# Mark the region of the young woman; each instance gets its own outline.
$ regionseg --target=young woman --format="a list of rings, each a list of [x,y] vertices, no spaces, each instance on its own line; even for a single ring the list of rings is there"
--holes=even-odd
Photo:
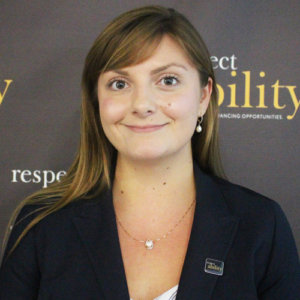
[[[300,273],[296,248],[289,225],[279,205],[260,195],[224,180],[218,149],[218,110],[215,78],[206,46],[195,29],[186,18],[174,10],[158,6],[147,6],[124,13],[111,22],[98,37],[87,56],[82,79],[83,98],[80,148],[75,161],[62,181],[25,199],[15,212],[0,274],[0,300],[27,299],[161,299],[240,299],[299,299]]]

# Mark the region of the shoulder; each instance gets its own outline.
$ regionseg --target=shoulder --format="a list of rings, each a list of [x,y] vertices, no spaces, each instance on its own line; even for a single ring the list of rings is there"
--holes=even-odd
[[[287,219],[280,205],[273,200],[252,190],[216,177],[209,176],[219,190],[230,214],[238,218],[239,222],[238,230],[236,236],[235,245],[239,245],[233,259],[235,259],[239,254],[252,253],[254,262],[257,285],[259,286],[258,290],[263,294],[267,295],[271,294],[270,299],[274,297],[274,290],[277,288],[280,295],[287,295],[285,292],[289,289],[293,292],[300,281],[300,270],[299,259],[295,242],[291,228]],[[270,288],[274,285],[274,289]]]
[[[87,209],[92,210],[95,205],[100,201],[100,197],[92,199],[81,199],[75,200],[56,210],[50,211],[48,210],[55,208],[55,205],[59,202],[59,198],[48,199],[46,203],[26,204],[21,208],[11,226],[10,227],[11,232],[8,243],[7,248],[13,244],[32,221],[37,221],[30,229],[26,235],[42,235],[48,232],[55,234],[64,232],[60,229],[71,226],[71,221],[73,216],[80,215],[81,212]],[[44,214],[48,211],[48,214]]]
[[[212,181],[217,185],[231,214],[235,215],[242,218],[248,215],[252,217],[256,217],[263,216],[265,220],[265,218],[273,218],[278,215],[282,215],[283,213],[281,206],[275,201],[261,194],[243,186],[235,184],[223,179],[214,176],[210,176]]]
[[[87,199],[82,198],[74,200],[61,207],[61,206],[56,209],[54,208],[59,202],[60,198],[54,198],[47,201],[47,203],[40,203],[32,204],[32,203],[24,205],[20,211],[17,215],[16,221],[14,223],[13,227],[24,227],[29,224],[32,220],[50,209],[54,211],[49,212],[38,224],[51,223],[56,223],[62,221],[66,221],[70,218],[79,214],[86,209],[94,206],[99,203],[101,197],[95,197],[97,198]]]
[[[22,248],[29,248],[27,245],[32,245],[37,249],[38,249],[47,244],[55,246],[60,241],[63,243],[67,243],[69,238],[72,238],[73,227],[72,218],[78,216],[85,210],[94,211],[94,208],[101,199],[101,197],[97,197],[93,199],[79,199],[69,203],[63,207],[51,212],[45,216],[44,213],[60,201],[60,199],[56,198],[50,199],[52,205],[49,205],[49,198],[46,203],[25,204],[16,215],[16,217],[9,229],[10,229],[4,251],[3,257],[6,257],[9,252],[17,242]],[[20,241],[16,241],[21,237]]]
[[[296,249],[295,241],[292,232],[290,225],[284,212],[280,205],[275,201],[263,195],[252,190],[220,178],[208,175],[213,183],[212,186],[219,191],[220,197],[229,215],[233,216],[239,220],[239,232],[249,239],[251,239],[256,246],[268,243],[271,248],[275,245],[274,242],[285,247],[284,244],[289,245],[291,248]]]
[[[244,234],[249,239],[253,240],[257,247],[269,244],[270,249],[273,249],[274,253],[279,253],[278,256],[294,258],[293,263],[298,261],[297,249],[290,225],[284,212],[280,205],[275,201],[250,189],[244,187],[216,177],[210,177],[218,187],[221,193],[230,214],[237,217],[239,220],[239,224],[240,232]],[[296,266],[300,266],[297,262]]]

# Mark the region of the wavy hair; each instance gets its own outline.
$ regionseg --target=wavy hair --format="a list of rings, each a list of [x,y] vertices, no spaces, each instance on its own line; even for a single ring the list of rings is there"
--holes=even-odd
[[[48,215],[60,209],[79,198],[89,198],[99,194],[105,189],[111,188],[111,177],[112,165],[115,161],[117,152],[105,135],[100,120],[97,93],[97,83],[100,74],[113,69],[127,67],[144,61],[149,58],[160,42],[163,36],[167,35],[177,42],[197,69],[199,73],[202,87],[206,86],[210,77],[213,82],[211,99],[202,123],[203,129],[201,135],[195,133],[192,137],[192,149],[193,157],[205,172],[224,178],[219,152],[218,137],[218,112],[217,93],[215,77],[207,48],[200,35],[186,17],[173,9],[160,6],[144,6],[124,13],[113,20],[96,39],[86,58],[82,78],[82,93],[80,139],[79,147],[75,159],[64,178],[45,189],[36,192],[25,199],[17,206],[11,218],[7,228],[3,245],[3,250],[8,239],[11,226],[15,221],[21,209],[28,204],[39,204],[38,208],[29,214],[39,212],[24,229],[10,250],[9,254],[13,251],[20,241],[32,227]]]

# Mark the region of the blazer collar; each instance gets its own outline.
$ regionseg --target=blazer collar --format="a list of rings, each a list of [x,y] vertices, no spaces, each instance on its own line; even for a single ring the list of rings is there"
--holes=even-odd
[[[119,300],[129,299],[129,295],[126,278],[119,241],[117,227],[112,198],[111,190],[107,190],[89,204],[78,206],[80,212],[73,217],[73,221],[80,236],[80,238],[87,252],[95,273],[100,288],[105,296],[105,299],[114,299]]]
[[[210,299],[219,275],[210,274],[205,272],[205,262],[207,258],[224,262],[224,267],[223,271],[226,272],[226,257],[236,233],[239,219],[231,215],[225,201],[218,184],[213,177],[209,176],[201,171],[199,166],[194,161],[194,171],[196,187],[196,205],[192,229],[185,260],[183,267],[176,299]]]
[[[229,250],[237,230],[238,219],[230,214],[217,182],[211,177],[202,172],[196,162],[194,162],[194,170],[196,189],[196,205],[194,219],[186,256],[183,267],[176,299],[210,299],[217,280],[219,276],[205,272],[205,261],[207,258],[225,262],[224,269],[226,273],[226,256]],[[107,299],[129,299],[129,295],[119,241],[115,214],[114,211],[111,190],[107,190],[98,197],[90,201],[83,205],[78,206],[79,211],[75,213],[73,220],[82,242],[88,254],[100,287]]]

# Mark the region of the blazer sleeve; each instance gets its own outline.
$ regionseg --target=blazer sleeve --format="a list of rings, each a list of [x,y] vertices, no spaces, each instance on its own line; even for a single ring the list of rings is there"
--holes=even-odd
[[[36,251],[35,236],[35,226],[30,230],[21,241],[12,253],[12,254],[8,256],[8,252],[12,247],[17,239],[24,229],[33,218],[33,214],[27,217],[26,216],[32,211],[32,207],[37,208],[37,206],[30,205],[23,208],[19,214],[10,235],[3,258],[0,270],[0,300],[30,300],[37,299],[40,275],[39,270]]]
[[[292,232],[288,222],[280,206],[276,202],[274,205],[274,227],[272,245],[268,260],[268,266],[264,278],[259,286],[258,295],[260,300],[293,300],[300,299],[300,267],[298,254]]]

